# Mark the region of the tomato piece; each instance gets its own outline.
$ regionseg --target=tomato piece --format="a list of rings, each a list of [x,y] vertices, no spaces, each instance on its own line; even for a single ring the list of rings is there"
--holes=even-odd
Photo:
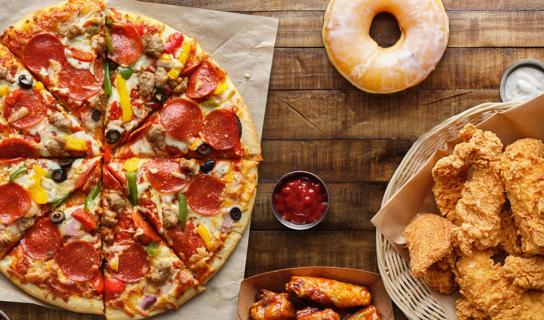
[[[92,284],[92,286],[94,289],[98,294],[102,294],[104,292],[104,288],[105,284],[103,275],[102,274],[98,274],[98,275],[95,279]]]
[[[179,33],[175,33],[171,34],[168,39],[164,46],[164,51],[172,54],[182,45],[184,38],[183,34]]]
[[[125,290],[125,286],[126,287],[124,282],[115,278],[107,277],[106,278],[104,284],[104,286],[106,297],[111,297],[121,293]]]
[[[153,241],[157,241],[160,242],[161,238],[149,224],[138,212],[134,211],[132,214],[133,219],[136,226],[137,227],[142,229],[143,233],[140,237],[141,242],[145,245],[147,245]]]
[[[73,212],[72,213],[72,217],[74,218],[81,223],[83,227],[86,231],[91,232],[96,229],[96,222],[91,215],[82,208],[80,208]]]

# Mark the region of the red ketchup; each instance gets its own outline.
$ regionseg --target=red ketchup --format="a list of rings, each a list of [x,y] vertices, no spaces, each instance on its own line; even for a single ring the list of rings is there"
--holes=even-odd
[[[298,177],[285,182],[279,191],[274,194],[273,199],[274,206],[277,212],[287,220],[296,224],[309,224],[319,219],[324,214],[327,207],[327,196],[323,187],[320,183],[307,177]]]

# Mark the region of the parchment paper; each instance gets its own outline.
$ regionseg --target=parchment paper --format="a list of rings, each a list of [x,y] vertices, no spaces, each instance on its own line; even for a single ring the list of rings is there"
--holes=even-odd
[[[450,152],[457,141],[447,142],[448,150],[437,150],[406,184],[397,192],[373,218],[372,222],[391,243],[396,251],[407,260],[408,253],[402,233],[413,217],[422,212],[431,212],[438,213],[431,190],[433,182],[431,172],[436,161]],[[534,99],[519,105],[501,113],[496,114],[476,126],[481,129],[493,131],[501,140],[505,146],[510,144],[521,138],[535,138],[544,140],[544,127],[542,123],[544,116],[544,94]],[[433,296],[438,299],[448,314],[452,315],[451,319],[455,319],[455,296],[446,296],[433,292]]]
[[[278,19],[266,17],[254,16],[151,3],[147,3],[128,0],[112,0],[109,5],[122,9],[142,13],[165,23],[177,30],[197,39],[203,47],[229,73],[250,109],[259,137],[262,133],[273,53],[278,24]],[[239,286],[244,277],[249,231],[249,227],[239,245],[225,265],[207,285],[205,291],[178,310],[156,317],[161,320],[174,319],[235,319]],[[0,0],[0,31],[26,15],[38,9],[62,1],[52,0],[28,0],[22,1]],[[24,293],[0,275],[0,301],[6,301],[31,303],[40,305],[44,304]]]

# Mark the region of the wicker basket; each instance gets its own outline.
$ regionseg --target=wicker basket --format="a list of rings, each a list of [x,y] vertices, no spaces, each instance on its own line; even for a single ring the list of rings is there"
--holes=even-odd
[[[446,320],[447,316],[441,305],[432,295],[429,288],[421,281],[412,277],[409,268],[409,264],[396,252],[388,241],[378,230],[376,236],[377,259],[380,272],[386,289],[391,298],[409,319]],[[382,206],[404,185],[436,150],[445,146],[446,142],[456,138],[460,129],[467,123],[477,124],[498,112],[508,110],[518,103],[485,103],[472,108],[448,119],[419,138],[410,149],[395,172],[389,183],[384,195]]]

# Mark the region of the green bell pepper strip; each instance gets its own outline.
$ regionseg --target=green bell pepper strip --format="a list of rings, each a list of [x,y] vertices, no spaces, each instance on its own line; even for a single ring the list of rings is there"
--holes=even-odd
[[[24,165],[22,165],[22,166],[15,170],[9,177],[10,181],[14,181],[16,178],[27,170],[27,167]]]
[[[56,208],[64,202],[72,193],[68,193],[62,197],[50,203],[51,210]]]
[[[126,172],[126,177],[128,184],[129,198],[131,202],[134,206],[138,205],[138,198],[137,181],[137,177],[136,172],[128,172],[127,174]]]
[[[100,192],[101,186],[101,184],[99,183],[93,187],[87,196],[85,202],[85,207],[84,205],[85,210],[89,211],[93,209],[94,205],[94,201]]]
[[[118,69],[118,73],[126,80],[128,80],[131,76],[133,74],[133,70],[129,67],[119,67]]]
[[[103,65],[104,73],[104,77],[103,88],[107,95],[110,96],[112,95],[113,91],[111,79],[110,74],[109,65],[108,61],[105,60]]]
[[[159,255],[159,243],[155,241],[152,241],[149,245],[145,247],[145,249],[148,255],[152,257],[155,257]]]
[[[183,230],[184,229],[186,224],[187,218],[187,201],[185,196],[180,192],[178,195],[178,211],[179,223]]]

